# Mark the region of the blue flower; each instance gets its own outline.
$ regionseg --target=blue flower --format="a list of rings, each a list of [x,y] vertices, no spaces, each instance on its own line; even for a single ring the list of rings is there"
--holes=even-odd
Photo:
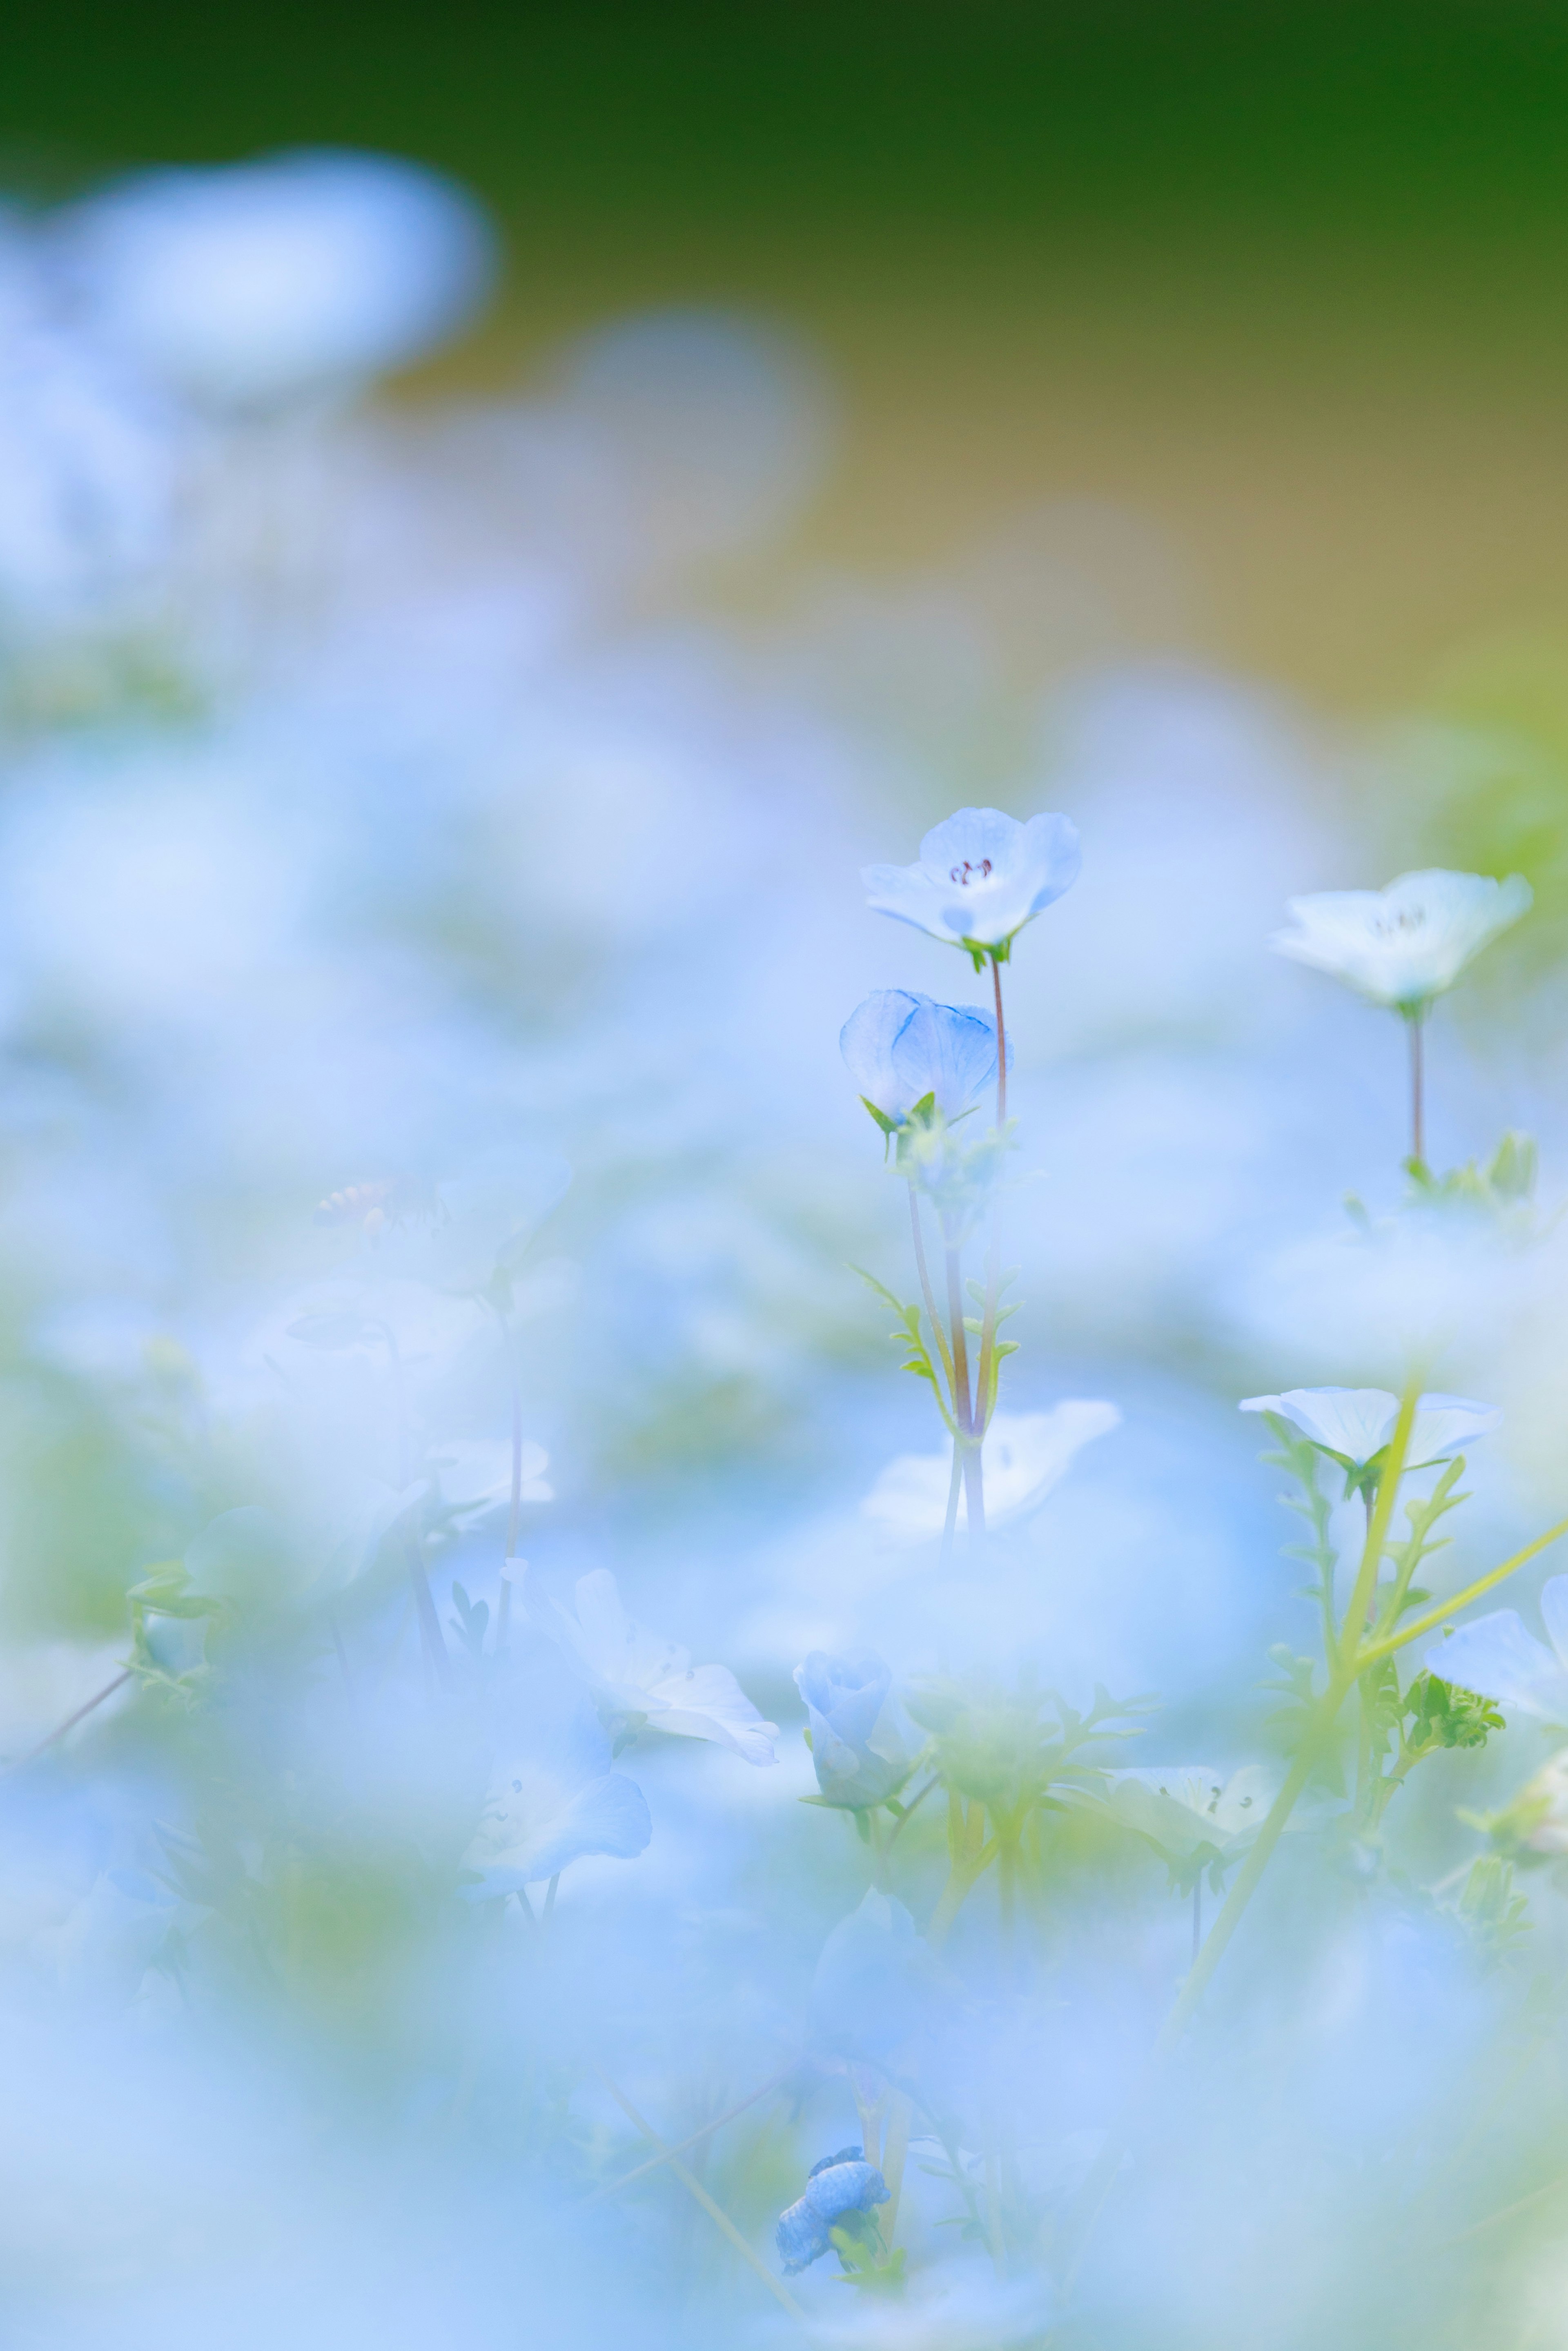
[[[484,1813],[463,1859],[470,1881],[460,1889],[468,1900],[494,1899],[556,1876],[575,1860],[595,1855],[631,1859],[643,1852],[653,1830],[646,1802],[634,1782],[611,1768],[610,1742],[591,1706],[576,1694],[532,1681],[516,1694],[496,1749]]]
[[[839,1658],[816,1650],[795,1671],[795,1680],[808,1709],[812,1755],[821,1793],[831,1802],[852,1809],[875,1806],[895,1792],[908,1776],[911,1760],[888,1705],[891,1670],[874,1653],[862,1652]]]
[[[811,2168],[804,2196],[779,2216],[775,2241],[786,2274],[803,2270],[831,2248],[831,2230],[890,2199],[882,2172],[863,2158],[863,2149],[853,2146],[824,2158]]]
[[[977,1008],[941,1005],[924,996],[902,990],[883,990],[864,999],[841,1031],[841,1050],[863,1102],[884,1131],[903,1125],[915,1104],[930,1094],[945,1120],[956,1119],[997,1073],[996,1030],[992,1015]]]
[[[1080,871],[1081,856],[1077,829],[1062,815],[1040,813],[1024,824],[998,810],[965,808],[924,836],[918,862],[906,868],[877,864],[862,870],[870,905],[946,941],[967,946],[979,963],[981,950],[1004,959],[1016,933],[1071,885]]]
[[[868,2060],[883,2067],[925,2020],[943,1981],[937,1961],[903,1904],[873,1889],[827,1936],[814,1973],[810,2000],[810,2021],[814,2040],[835,2054]]]
[[[1512,1713],[1522,1713],[1558,1724],[1568,1722],[1568,1574],[1548,1578],[1538,1599],[1550,1646],[1528,1631],[1517,1611],[1509,1608],[1489,1613],[1440,1637],[1425,1650],[1421,1662],[1427,1671],[1444,1681],[1487,1697]]]

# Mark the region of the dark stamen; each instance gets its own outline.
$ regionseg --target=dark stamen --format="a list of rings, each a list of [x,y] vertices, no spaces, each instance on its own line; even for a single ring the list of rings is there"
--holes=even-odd
[[[988,856],[976,866],[966,861],[951,869],[950,879],[956,883],[967,886],[972,879],[988,878],[992,872],[992,862]]]

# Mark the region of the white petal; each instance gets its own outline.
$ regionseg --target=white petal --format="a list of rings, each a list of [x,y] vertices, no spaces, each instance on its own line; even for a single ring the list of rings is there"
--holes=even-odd
[[[1246,1400],[1239,1408],[1249,1411],[1271,1411],[1291,1421],[1315,1444],[1362,1465],[1372,1458],[1389,1440],[1398,1412],[1398,1398],[1385,1391],[1329,1387],[1291,1391],[1276,1396]]]
[[[1568,1721],[1568,1672],[1552,1651],[1528,1633],[1515,1610],[1500,1610],[1465,1625],[1425,1649],[1422,1664],[1437,1677],[1492,1698],[1507,1710],[1522,1712],[1556,1721]]]
[[[1549,1639],[1565,1670],[1568,1671],[1568,1574],[1559,1574],[1549,1579],[1542,1586],[1539,1597],[1539,1606]]]
[[[727,1667],[711,1663],[662,1681],[648,1692],[648,1712],[651,1727],[677,1735],[712,1740],[728,1747],[754,1764],[771,1764],[775,1760],[772,1742],[779,1736],[778,1727],[763,1719]]]
[[[1469,1399],[1439,1394],[1428,1394],[1420,1397],[1407,1458],[1411,1467],[1441,1459],[1464,1447],[1475,1437],[1497,1429],[1504,1416],[1500,1409]]]
[[[988,1525],[999,1525],[1027,1517],[1045,1500],[1081,1448],[1121,1423],[1119,1408],[1106,1401],[1072,1399],[1038,1415],[995,1415],[981,1448]],[[900,1456],[886,1467],[861,1509],[897,1540],[917,1541],[940,1534],[945,1524],[951,1472],[951,1453]]]

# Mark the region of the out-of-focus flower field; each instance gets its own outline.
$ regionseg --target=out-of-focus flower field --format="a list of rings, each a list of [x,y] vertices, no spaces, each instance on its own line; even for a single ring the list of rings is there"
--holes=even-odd
[[[1416,683],[1371,682],[1317,612],[1298,666],[1214,622],[1172,492],[1020,478],[898,557],[866,452],[906,413],[770,280],[647,287],[511,341],[528,251],[462,175],[382,141],[280,139],[247,159],[11,174],[0,220],[0,2136],[3,2335],[20,2350],[825,2342],[954,2350],[1565,2343],[1562,2071],[1568,1996],[1568,1554],[1536,1543],[1567,1511],[1568,671],[1530,564]]]

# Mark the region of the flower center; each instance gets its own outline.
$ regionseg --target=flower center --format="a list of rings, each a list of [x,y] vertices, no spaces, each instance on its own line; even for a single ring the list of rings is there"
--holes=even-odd
[[[1379,937],[1389,937],[1421,929],[1426,924],[1426,910],[1419,906],[1380,914],[1375,920],[1374,928]]]
[[[967,886],[973,882],[989,878],[992,872],[992,861],[987,856],[977,866],[966,860],[952,868],[950,873],[950,881],[962,886]]]

